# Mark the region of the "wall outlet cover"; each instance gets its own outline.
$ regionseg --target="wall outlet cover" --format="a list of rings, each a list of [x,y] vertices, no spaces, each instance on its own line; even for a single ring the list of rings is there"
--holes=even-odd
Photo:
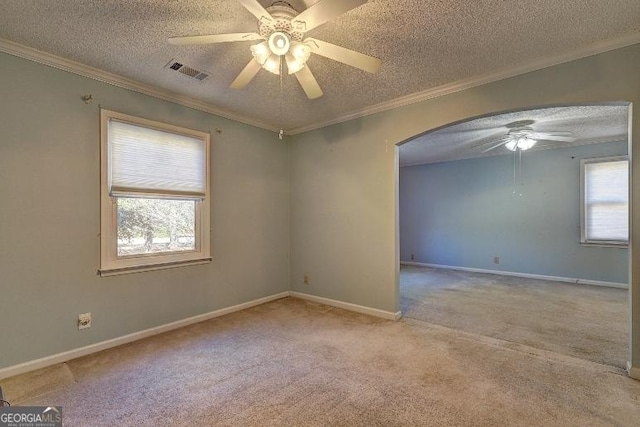
[[[91,327],[91,314],[90,312],[88,313],[84,313],[79,315],[78,320],[78,329],[80,330],[87,329]]]

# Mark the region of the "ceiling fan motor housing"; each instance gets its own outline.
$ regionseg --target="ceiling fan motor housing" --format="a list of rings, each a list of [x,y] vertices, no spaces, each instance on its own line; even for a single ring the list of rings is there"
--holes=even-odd
[[[524,151],[529,149],[533,147],[537,142],[533,137],[533,130],[531,127],[523,126],[517,128],[513,128],[509,130],[508,135],[510,139],[504,146],[511,151],[519,150]]]
[[[287,3],[283,2],[275,2],[274,4],[266,9],[274,19],[273,20],[261,19],[258,25],[258,32],[264,39],[268,40],[273,33],[278,32],[284,33],[293,41],[302,42],[304,35],[304,28],[294,28],[292,21],[293,18],[298,15],[298,12]]]
[[[515,138],[530,137],[534,130],[530,127],[521,127],[519,128],[515,128],[508,131],[509,135]]]

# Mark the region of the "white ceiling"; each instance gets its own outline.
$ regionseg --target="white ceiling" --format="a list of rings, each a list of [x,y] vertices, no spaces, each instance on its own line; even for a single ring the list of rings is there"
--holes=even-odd
[[[508,154],[514,153],[503,146],[483,152],[493,146],[510,131],[507,125],[525,120],[534,122],[528,125],[536,132],[571,132],[576,139],[572,142],[545,141],[539,140],[530,151],[559,148],[578,145],[624,141],[628,140],[629,107],[625,105],[592,105],[588,106],[552,107],[513,112],[478,118],[438,129],[406,142],[400,146],[399,153],[400,166],[406,166]]]
[[[0,4],[0,38],[23,45],[203,102],[216,109],[267,127],[294,130],[307,129],[344,118],[397,99],[503,70],[538,62],[610,40],[635,38],[640,27],[640,0],[540,0],[525,2],[518,0],[373,0],[311,31],[307,35],[378,57],[384,62],[376,76],[317,55],[308,62],[325,95],[317,100],[308,100],[293,75],[283,79],[283,113],[279,108],[280,82],[278,77],[263,70],[242,90],[229,89],[229,85],[250,59],[249,42],[191,46],[173,46],[166,42],[172,36],[256,31],[256,18],[234,0],[2,0]],[[210,73],[211,77],[201,83],[164,68],[171,59]],[[313,0],[289,0],[298,12],[317,2]],[[266,8],[272,0],[260,0]]]

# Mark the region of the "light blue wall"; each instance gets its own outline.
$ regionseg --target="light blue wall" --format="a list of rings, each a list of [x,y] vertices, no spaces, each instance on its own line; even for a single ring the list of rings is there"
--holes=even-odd
[[[397,172],[394,162],[395,147],[391,144],[384,145],[382,133],[370,128],[360,128],[358,121],[352,121],[341,125],[295,136],[291,145],[291,286],[294,291],[393,312],[397,311],[396,300],[396,257],[394,245],[388,245],[395,240],[395,223],[387,214],[395,210],[394,199],[388,197],[394,193],[394,176]],[[309,280],[307,285],[303,279],[306,274]]]
[[[627,142],[620,142],[523,153],[522,184],[513,195],[513,156],[498,156],[400,168],[400,260],[409,262],[414,254],[413,262],[623,283],[628,283],[628,249],[580,246],[580,199],[579,195],[580,159],[627,154]],[[494,256],[500,257],[500,265],[494,264]]]
[[[397,259],[397,168],[393,146],[422,133],[459,121],[483,115],[547,105],[573,105],[583,103],[626,101],[634,103],[632,133],[634,157],[640,158],[640,107],[640,77],[640,44],[631,46],[430,99],[295,136],[291,151],[291,286],[293,290],[390,311],[398,310]],[[632,161],[632,236],[631,289],[631,370],[640,379],[640,162]],[[303,272],[311,272],[311,283],[307,287],[302,280]]]
[[[0,368],[55,354],[288,290],[289,245],[288,146],[273,133],[0,53]],[[99,105],[108,109],[204,131],[222,128],[222,134],[212,133],[211,234],[213,260],[210,264],[102,278],[95,275],[99,266],[100,174]],[[90,330],[77,331],[78,313],[92,312],[93,324]],[[93,94],[94,102],[86,106],[80,98],[86,94]]]
[[[5,55],[0,54],[0,326],[0,368],[151,327],[288,289],[299,291],[389,311],[398,309],[396,222],[397,169],[394,145],[425,131],[480,115],[535,106],[617,101],[640,102],[640,44],[420,102],[295,136],[290,150],[271,133]],[[225,132],[213,138],[212,264],[101,279],[95,275],[99,258],[99,156],[97,103],[110,109],[203,130],[221,127]],[[632,223],[631,349],[631,369],[640,369],[640,220]],[[640,162],[632,162],[632,202],[635,219],[640,218]],[[77,313],[93,311],[94,327],[82,333],[76,330]],[[95,102],[86,107],[79,98],[92,92]],[[301,282],[304,272],[312,273],[309,286]],[[633,109],[633,122],[640,123],[640,108]],[[633,140],[640,141],[640,126],[633,127]],[[640,144],[632,144],[636,159],[640,156]]]

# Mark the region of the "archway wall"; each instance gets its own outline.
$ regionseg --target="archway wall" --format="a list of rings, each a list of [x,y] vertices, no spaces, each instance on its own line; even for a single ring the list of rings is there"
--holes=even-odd
[[[398,266],[397,213],[398,184],[397,153],[395,145],[430,130],[455,122],[486,114],[545,106],[621,101],[633,102],[636,108],[631,109],[634,123],[640,123],[640,43],[632,46],[600,54],[413,104],[295,136],[290,144],[291,238],[291,286],[294,291],[392,312],[398,309],[397,270]],[[630,268],[632,300],[632,374],[640,377],[640,245],[640,162],[632,162],[632,236]],[[630,152],[631,158],[640,157],[640,144],[636,144]],[[633,128],[632,140],[640,141],[640,124]],[[302,281],[305,274],[310,278],[308,286]]]

